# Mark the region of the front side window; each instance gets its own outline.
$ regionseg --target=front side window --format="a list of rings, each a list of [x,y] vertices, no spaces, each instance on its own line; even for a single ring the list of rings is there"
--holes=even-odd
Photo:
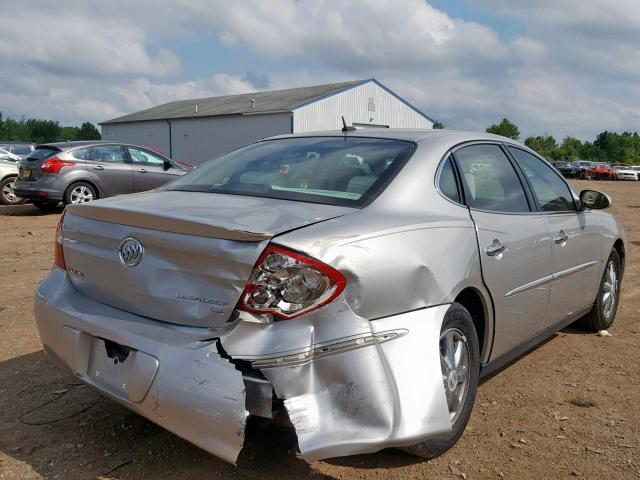
[[[94,161],[110,163],[124,163],[125,159],[122,150],[120,146],[115,145],[113,146],[97,146],[93,148],[90,154],[90,159]]]
[[[460,148],[454,153],[463,181],[466,202],[469,207],[484,210],[502,212],[529,212],[530,208],[523,187],[517,174],[507,157],[498,145],[488,144],[481,144]]]
[[[357,137],[304,137],[263,141],[236,150],[211,161],[168,185],[165,189],[174,190],[237,194],[350,206],[360,206],[386,185],[414,150],[414,143],[405,141]]]
[[[129,147],[127,147],[130,156],[132,161],[136,165],[143,165],[150,166],[163,167],[166,161],[166,160],[161,157],[146,150]]]
[[[575,210],[575,204],[572,193],[567,185],[557,174],[552,168],[539,158],[521,149],[517,148],[509,147],[509,149],[516,159],[522,169],[528,180],[535,196],[542,211],[562,211]]]

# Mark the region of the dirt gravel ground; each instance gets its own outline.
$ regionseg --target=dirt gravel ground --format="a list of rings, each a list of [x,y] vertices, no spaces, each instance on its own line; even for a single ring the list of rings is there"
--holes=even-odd
[[[285,430],[251,426],[237,466],[229,465],[92,391],[52,365],[43,354],[33,319],[33,289],[51,268],[54,231],[60,212],[43,214],[32,206],[0,207],[0,439],[0,478],[39,479],[189,479],[254,478],[274,479],[317,478],[335,479],[494,478],[558,478],[639,479],[640,475],[640,323],[640,182],[573,182],[576,189],[596,187],[612,195],[615,204],[611,211],[624,223],[627,235],[627,263],[620,306],[610,337],[602,337],[573,328],[567,328],[496,375],[482,383],[469,426],[457,446],[439,459],[425,462],[393,449],[373,454],[306,463],[296,455],[295,436]]]

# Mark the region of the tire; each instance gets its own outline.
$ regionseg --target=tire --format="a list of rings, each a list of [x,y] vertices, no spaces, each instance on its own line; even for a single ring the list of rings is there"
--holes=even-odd
[[[51,202],[33,201],[33,205],[37,208],[44,211],[53,211],[57,209],[58,203],[59,202]]]
[[[16,178],[17,177],[14,176],[3,179],[0,183],[0,204],[5,205],[20,205],[25,203],[25,199],[20,197],[16,196],[13,190],[13,186]]]
[[[611,326],[615,318],[619,302],[619,297],[622,274],[622,266],[620,256],[614,248],[611,253],[606,264],[595,301],[591,311],[577,322],[579,326],[592,331],[606,330]],[[612,302],[610,305],[605,298],[608,292]],[[615,274],[612,283],[612,270]]]
[[[64,195],[64,205],[85,203],[97,199],[97,193],[95,187],[89,183],[80,181],[73,183],[66,188]]]
[[[443,371],[443,380],[452,418],[453,425],[450,433],[428,439],[420,443],[402,449],[409,453],[423,458],[432,459],[441,455],[452,447],[458,440],[464,431],[472,411],[478,386],[480,361],[479,356],[479,345],[477,335],[472,318],[466,308],[457,303],[453,303],[445,315],[441,331],[440,351],[441,355],[441,367]],[[462,394],[462,400],[459,404],[461,408],[454,408],[455,402],[449,403],[449,394],[454,398],[459,386],[464,386],[464,382],[457,381],[446,375],[447,363],[443,356],[446,351],[446,339],[452,331],[454,335],[461,334],[462,347],[466,346],[467,362],[466,392]],[[464,351],[460,355],[460,362],[463,363]],[[449,387],[455,388],[452,393]]]

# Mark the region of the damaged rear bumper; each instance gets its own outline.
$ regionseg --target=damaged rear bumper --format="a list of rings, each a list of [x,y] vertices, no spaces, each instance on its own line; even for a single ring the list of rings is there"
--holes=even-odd
[[[300,451],[306,460],[373,452],[383,448],[410,445],[435,435],[449,432],[451,428],[440,368],[438,347],[441,323],[448,306],[433,307],[369,322],[356,316],[343,305],[339,311],[327,307],[306,319],[268,324],[241,321],[222,331],[212,332],[202,328],[182,327],[147,319],[106,306],[81,295],[67,282],[65,272],[54,270],[38,288],[36,294],[36,321],[46,352],[86,383],[165,428],[227,461],[234,463],[243,445],[246,420],[250,413],[270,417],[271,388],[282,401],[298,436]],[[235,367],[232,360],[241,360],[262,373],[267,380],[252,380]],[[322,328],[335,322],[345,325],[345,336],[335,335],[335,328]],[[332,315],[331,319],[318,324],[321,315]]]

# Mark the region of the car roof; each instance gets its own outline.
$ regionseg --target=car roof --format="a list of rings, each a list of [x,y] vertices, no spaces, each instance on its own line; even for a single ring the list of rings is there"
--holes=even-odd
[[[0,145],[36,145],[36,143],[27,141],[16,141],[0,140]]]
[[[114,144],[122,144],[118,142],[107,142],[99,140],[92,140],[90,141],[74,141],[58,142],[54,142],[39,144],[38,147],[50,148],[54,148],[60,150],[66,150],[77,147],[97,145],[105,143]]]
[[[464,141],[471,139],[504,141],[518,143],[508,138],[484,132],[480,132],[460,131],[448,129],[406,129],[384,128],[359,128],[345,133],[340,130],[333,130],[280,135],[271,138],[302,137],[325,136],[341,136],[345,135],[349,137],[368,137],[385,138],[418,142],[424,140],[429,140],[446,138],[451,139],[457,139]]]
[[[434,142],[447,145],[451,148],[458,144],[470,141],[482,141],[484,140],[502,142],[512,144],[530,150],[529,148],[519,142],[503,136],[483,132],[461,131],[446,129],[410,129],[378,128],[363,128],[344,132],[338,130],[311,132],[281,135],[268,138],[264,140],[288,138],[294,138],[327,136],[375,138],[401,140],[421,143]]]

